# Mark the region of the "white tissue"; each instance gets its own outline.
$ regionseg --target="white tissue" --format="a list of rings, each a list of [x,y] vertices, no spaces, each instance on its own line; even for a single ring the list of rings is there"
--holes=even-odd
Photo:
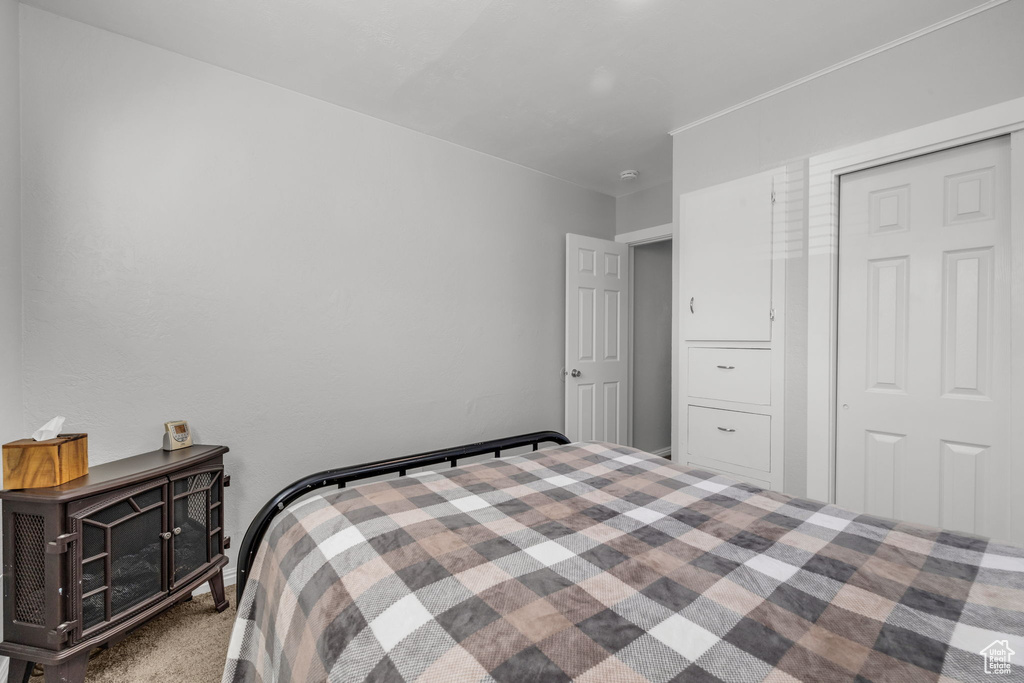
[[[57,416],[50,420],[36,431],[31,437],[36,441],[42,441],[54,438],[60,433],[66,418],[62,416]]]

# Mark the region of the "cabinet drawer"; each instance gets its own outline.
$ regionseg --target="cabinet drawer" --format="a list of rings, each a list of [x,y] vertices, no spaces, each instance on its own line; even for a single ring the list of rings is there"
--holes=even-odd
[[[688,407],[688,454],[693,457],[706,458],[766,472],[770,472],[771,428],[771,416],[692,406]]]
[[[771,351],[767,349],[699,348],[690,348],[688,359],[688,394],[694,397],[763,405],[769,405],[771,398]]]

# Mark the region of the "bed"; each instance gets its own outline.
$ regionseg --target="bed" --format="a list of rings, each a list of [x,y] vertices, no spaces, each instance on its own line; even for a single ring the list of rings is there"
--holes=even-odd
[[[1017,652],[1024,658],[1024,550],[980,538],[852,513],[839,507],[795,498],[675,464],[636,449],[602,443],[568,443],[550,431],[313,475],[278,494],[254,520],[241,550],[238,588],[241,592],[223,680],[228,682],[341,681],[655,682],[682,681],[975,681],[1003,672],[1003,680],[1022,680],[1024,666],[1007,659]],[[369,472],[399,472],[437,462],[454,466],[300,498],[315,486],[342,486]],[[547,441],[555,446],[456,467],[459,458]]]

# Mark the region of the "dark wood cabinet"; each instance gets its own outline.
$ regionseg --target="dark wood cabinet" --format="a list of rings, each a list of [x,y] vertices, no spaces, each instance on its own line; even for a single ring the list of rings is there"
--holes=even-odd
[[[88,475],[56,487],[3,491],[3,556],[4,636],[0,653],[11,658],[10,682],[25,682],[34,662],[44,665],[47,681],[82,681],[91,649],[112,643],[177,602],[188,599],[196,588],[208,581],[219,612],[227,608],[221,572],[228,561],[224,553],[230,542],[223,529],[224,488],[227,484],[222,462],[227,447],[197,445],[175,451],[154,451],[92,468]]]

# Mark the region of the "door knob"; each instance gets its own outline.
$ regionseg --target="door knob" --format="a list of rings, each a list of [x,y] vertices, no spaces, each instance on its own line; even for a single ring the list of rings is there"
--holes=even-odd
[[[165,540],[169,540],[172,536],[171,532],[162,532],[160,535],[161,538]]]
[[[175,536],[180,535],[180,534],[182,531],[181,527],[176,527],[175,529],[174,527],[173,533]]]
[[[573,378],[577,378],[581,376],[582,374],[578,369],[574,369],[571,371],[571,375]]]

